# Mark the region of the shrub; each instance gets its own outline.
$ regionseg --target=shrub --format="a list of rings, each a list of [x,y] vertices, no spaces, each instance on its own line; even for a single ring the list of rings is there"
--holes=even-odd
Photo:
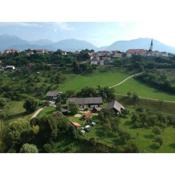
[[[161,133],[161,129],[159,127],[155,126],[156,127],[153,127],[152,131],[155,135],[156,134],[160,135]]]
[[[36,145],[27,143],[23,144],[20,150],[20,153],[38,153],[38,149]]]
[[[23,106],[26,110],[27,113],[31,113],[35,111],[36,109],[38,104],[36,100],[32,98],[28,98],[25,102]]]
[[[73,116],[75,114],[78,112],[78,106],[74,103],[70,102],[68,105],[69,110]]]
[[[160,144],[160,147],[163,143],[163,140],[161,136],[156,136],[154,139],[155,142]]]

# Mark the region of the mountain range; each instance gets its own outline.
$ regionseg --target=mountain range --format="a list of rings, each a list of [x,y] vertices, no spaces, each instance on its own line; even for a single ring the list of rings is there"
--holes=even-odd
[[[45,39],[43,39],[35,41],[30,41],[24,40],[16,36],[10,35],[0,35],[0,51],[2,51],[9,48],[14,48],[20,50],[24,50],[29,48],[32,49],[39,49],[41,48],[50,50],[54,50],[61,49],[67,51],[78,51],[84,49],[103,50],[107,50],[109,51],[114,50],[125,51],[129,49],[149,49],[150,44],[151,40],[150,38],[141,38],[130,40],[117,41],[108,46],[102,47],[98,47],[94,45],[89,42],[83,40],[71,39],[62,40],[57,42],[55,42]],[[163,43],[157,40],[153,40],[154,46],[153,45],[153,50],[163,51],[171,53],[175,53],[175,47],[170,46]]]

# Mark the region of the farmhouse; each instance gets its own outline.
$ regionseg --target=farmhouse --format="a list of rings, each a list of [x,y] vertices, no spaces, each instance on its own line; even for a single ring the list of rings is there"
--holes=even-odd
[[[95,107],[101,107],[99,106],[103,103],[102,98],[103,97],[92,97],[80,98],[74,97],[76,98],[68,98],[68,103],[70,102],[74,103],[78,105],[80,109],[84,109],[89,108],[93,109]]]
[[[109,103],[108,104],[107,108],[110,109],[114,110],[117,114],[123,113],[121,112],[125,110],[125,107],[117,101],[115,100]]]
[[[50,91],[48,92],[47,92],[46,96],[49,101],[56,101],[59,96],[61,93],[62,92],[54,91]]]

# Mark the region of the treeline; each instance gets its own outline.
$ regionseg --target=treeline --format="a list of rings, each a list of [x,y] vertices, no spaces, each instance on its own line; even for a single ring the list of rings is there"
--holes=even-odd
[[[148,70],[151,70],[155,68],[160,69],[171,68],[175,68],[175,57],[164,58],[162,57],[147,57],[136,55],[133,56],[129,58],[126,57],[121,59],[115,59],[114,66],[123,68],[124,69],[130,72],[140,72]]]
[[[156,71],[152,71],[150,72],[146,72],[137,77],[136,78],[136,79],[153,87],[159,90],[164,91],[168,93],[175,94],[175,86],[169,81],[167,76],[164,74],[159,73],[161,72]]]

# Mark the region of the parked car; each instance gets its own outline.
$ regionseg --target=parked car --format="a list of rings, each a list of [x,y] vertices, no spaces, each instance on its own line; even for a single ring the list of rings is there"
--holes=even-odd
[[[94,125],[95,127],[96,123],[92,121],[91,124],[93,127]]]
[[[89,132],[91,128],[91,126],[90,125],[86,125],[85,127],[85,131]]]
[[[83,136],[86,132],[85,130],[81,129],[80,131]]]
[[[86,127],[81,127],[81,130],[84,130],[85,128]]]

